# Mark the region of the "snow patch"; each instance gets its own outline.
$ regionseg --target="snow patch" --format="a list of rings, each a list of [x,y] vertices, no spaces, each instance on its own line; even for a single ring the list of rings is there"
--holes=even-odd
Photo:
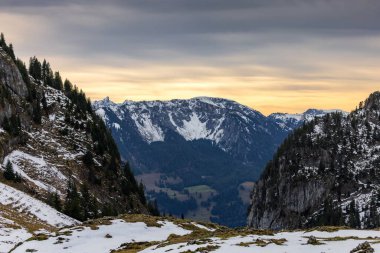
[[[3,165],[4,169],[9,160],[12,165],[15,172],[19,173],[21,177],[27,180],[32,182],[39,187],[45,190],[50,191],[55,191],[60,192],[53,186],[45,183],[38,180],[33,179],[32,176],[27,173],[24,169],[27,168],[35,174],[39,174],[39,178],[52,179],[61,183],[65,183],[67,181],[67,177],[62,174],[56,167],[46,162],[43,157],[36,157],[19,150],[13,150],[9,155],[4,158]]]
[[[1,217],[0,218],[0,253],[4,253],[8,252],[12,249],[19,243],[20,243],[26,240],[32,236],[26,229],[19,227],[15,226],[11,226],[14,224],[12,223],[7,223],[5,219]]]
[[[31,214],[41,221],[43,221],[52,226],[60,227],[74,225],[79,223],[78,221],[59,212],[53,208],[46,204],[22,192],[0,182],[0,205],[10,205],[11,207],[19,212],[27,212]]]
[[[208,137],[211,132],[211,131],[207,129],[207,121],[201,122],[199,118],[195,112],[193,112],[190,116],[190,120],[188,121],[184,120],[182,121],[183,125],[182,127],[175,125],[176,127],[177,132],[181,135],[187,140],[208,139],[207,137]],[[171,122],[175,122],[172,119],[171,117]]]
[[[142,137],[149,143],[160,141],[164,141],[164,136],[163,132],[159,126],[154,125],[151,119],[149,114],[144,114],[140,115],[140,117],[136,114],[132,114],[131,116],[134,121],[137,128]]]
[[[113,220],[111,225],[100,225],[99,229],[93,230],[88,227],[81,227],[81,229],[67,229],[60,232],[68,231],[72,232],[72,235],[61,235],[61,243],[57,243],[57,237],[50,237],[48,240],[40,241],[35,240],[26,242],[14,250],[15,253],[21,252],[24,253],[28,249],[37,249],[38,252],[71,253],[82,253],[84,252],[99,253],[111,252],[111,250],[117,249],[124,243],[155,241],[165,241],[170,234],[183,235],[190,233],[190,231],[184,229],[170,222],[163,222],[163,227],[148,227],[144,222],[130,223],[124,221],[123,219]],[[105,236],[109,234],[108,238]]]
[[[115,130],[120,130],[121,126],[120,128],[120,124],[116,123],[114,123],[112,124],[113,128],[117,129]]]

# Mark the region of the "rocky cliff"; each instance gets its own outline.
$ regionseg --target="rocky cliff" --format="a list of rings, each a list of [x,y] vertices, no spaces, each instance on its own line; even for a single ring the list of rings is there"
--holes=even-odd
[[[251,227],[281,229],[305,227],[319,225],[346,225],[354,227],[374,227],[379,225],[379,190],[380,176],[379,172],[380,140],[380,92],[374,92],[364,103],[360,104],[358,109],[347,115],[340,113],[333,113],[313,120],[296,130],[289,136],[279,148],[272,161],[269,162],[260,179],[254,186],[252,201],[247,224]]]

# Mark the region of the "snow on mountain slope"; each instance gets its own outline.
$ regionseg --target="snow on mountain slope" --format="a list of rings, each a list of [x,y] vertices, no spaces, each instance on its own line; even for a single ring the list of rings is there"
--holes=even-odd
[[[167,130],[172,130],[181,135],[184,139],[189,141],[202,139],[211,140],[224,150],[231,150],[232,143],[228,140],[229,134],[228,129],[233,126],[232,120],[238,120],[246,126],[240,129],[241,134],[249,135],[253,132],[264,132],[268,134],[273,134],[273,124],[277,125],[284,131],[290,131],[305,121],[310,121],[315,117],[319,117],[331,112],[342,111],[340,110],[324,110],[310,109],[301,114],[274,113],[266,117],[259,112],[233,101],[219,98],[203,97],[198,97],[186,100],[181,100],[177,99],[168,101],[146,101],[136,102],[127,100],[119,104],[112,102],[108,97],[104,99],[93,103],[96,113],[103,118],[103,119],[111,129],[122,129],[119,123],[115,125],[115,121],[127,122],[130,117],[134,125],[128,127],[135,127],[144,141],[148,143],[165,141],[166,134]]]
[[[125,215],[117,218],[97,220],[82,225],[64,229],[47,235],[45,240],[28,240],[17,246],[12,252],[18,253],[31,252],[49,253],[53,252],[58,253],[92,253],[123,252],[161,253],[170,252],[176,253],[185,252],[248,253],[252,252],[269,253],[287,252],[298,253],[308,252],[313,253],[326,253],[349,252],[361,244],[361,248],[372,248],[376,252],[380,252],[380,231],[370,230],[351,230],[335,228],[322,228],[318,230],[277,232],[266,230],[231,229],[212,224],[200,224],[186,220],[178,220],[170,218],[153,217],[137,215]],[[356,253],[368,251],[355,251]]]
[[[59,227],[70,226],[79,224],[79,222],[59,212],[53,208],[21,191],[17,190],[12,187],[2,183],[0,183],[0,253],[7,253],[17,245],[30,238],[36,233],[41,233],[47,230],[53,230]]]
[[[32,234],[30,233],[24,228],[17,226],[13,221],[0,217],[0,253],[7,253],[17,245],[17,244],[21,243],[26,240],[32,236]]]
[[[31,155],[19,150],[14,150],[8,155],[4,158],[3,165],[4,168],[9,161],[11,163],[15,172],[19,173],[21,177],[33,183],[37,186],[47,191],[56,192],[62,195],[63,193],[54,186],[61,185],[61,189],[66,186],[67,182],[67,177],[62,174],[55,166],[46,162],[43,157],[38,157]],[[44,182],[38,180],[38,178],[43,178]],[[37,179],[33,179],[32,177],[37,178]],[[49,184],[45,182],[51,182]]]
[[[140,102],[126,101],[120,104],[114,103],[107,98],[103,100],[94,102],[94,107],[97,113],[101,117],[112,126],[108,113],[112,112],[121,120],[125,120],[129,117],[132,118],[134,123],[143,139],[148,143],[165,140],[165,131],[168,129],[175,131],[185,139],[190,140],[207,139],[219,143],[225,137],[223,128],[227,127],[223,120],[232,115],[239,117],[242,121],[249,122],[253,122],[253,119],[264,117],[260,113],[229,100],[216,98],[200,97],[187,100],[155,101],[146,101]],[[247,128],[242,130],[250,132]]]
[[[12,209],[21,212],[29,213],[30,214],[49,225],[56,227],[60,227],[78,224],[78,221],[63,214],[59,212],[55,209],[44,203],[32,197],[21,191],[15,189],[5,184],[0,183],[0,204],[6,206],[11,206]]]
[[[303,123],[308,122],[312,120],[317,117],[322,117],[327,114],[337,112],[344,113],[342,114],[347,115],[348,113],[338,109],[327,110],[309,109],[303,113],[292,114],[284,113],[273,113],[268,116],[268,118],[272,119],[282,128],[288,131],[292,131]]]

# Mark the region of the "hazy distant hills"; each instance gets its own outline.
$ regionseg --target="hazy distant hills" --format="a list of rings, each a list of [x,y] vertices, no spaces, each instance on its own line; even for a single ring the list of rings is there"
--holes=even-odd
[[[162,211],[178,215],[183,214],[187,217],[214,221],[233,226],[244,225],[246,209],[253,181],[257,180],[264,166],[272,157],[277,148],[288,134],[304,122],[331,111],[324,111],[312,109],[302,114],[288,114],[276,113],[267,117],[257,111],[233,101],[219,98],[198,97],[193,99],[183,100],[159,101],[147,101],[139,102],[127,101],[117,104],[107,98],[92,103],[96,113],[103,118],[106,124],[111,130],[113,136],[119,148],[122,158],[129,162],[137,175],[145,184],[149,195],[157,200]]]

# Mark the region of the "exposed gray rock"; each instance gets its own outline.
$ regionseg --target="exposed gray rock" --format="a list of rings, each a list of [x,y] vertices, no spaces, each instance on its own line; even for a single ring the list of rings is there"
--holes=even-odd
[[[350,253],[373,253],[374,251],[374,250],[371,246],[369,242],[366,241],[366,242],[359,244],[357,247],[350,251]]]
[[[28,90],[23,80],[21,75],[12,59],[4,52],[2,48],[0,48],[0,84],[4,85],[14,94],[22,97],[26,97],[28,93]]]

